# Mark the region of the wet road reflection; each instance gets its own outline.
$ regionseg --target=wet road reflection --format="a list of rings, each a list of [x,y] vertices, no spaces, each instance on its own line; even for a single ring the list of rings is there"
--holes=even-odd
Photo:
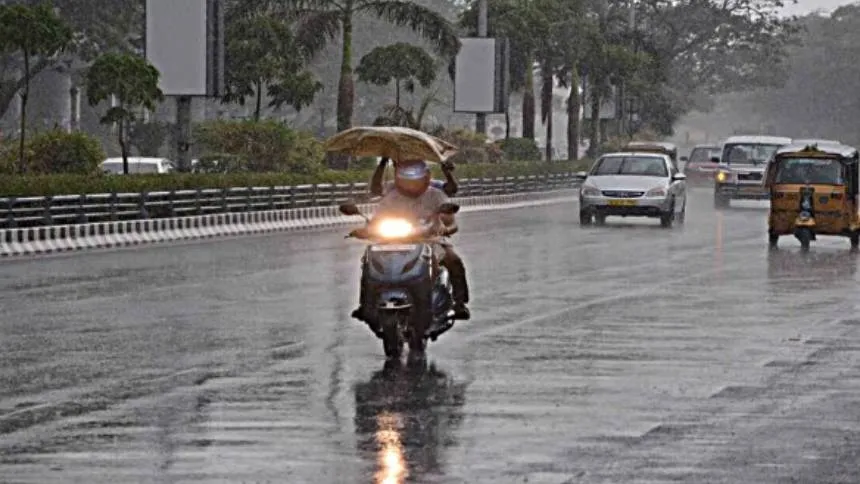
[[[420,482],[429,475],[445,475],[444,454],[448,448],[456,448],[459,444],[454,433],[462,422],[462,408],[465,402],[466,384],[456,382],[432,363],[407,359],[407,362],[396,361],[386,362],[381,370],[374,373],[370,380],[354,387],[356,412],[355,425],[359,449],[366,459],[376,461],[375,483],[380,484],[402,484],[408,476],[411,482]]]

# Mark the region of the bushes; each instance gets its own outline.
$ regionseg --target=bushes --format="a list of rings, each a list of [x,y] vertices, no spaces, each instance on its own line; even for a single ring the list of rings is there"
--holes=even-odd
[[[492,143],[488,143],[487,137],[483,134],[474,131],[463,129],[448,130],[440,127],[431,134],[451,143],[459,148],[459,152],[451,158],[452,162],[459,165],[474,164],[499,163],[503,157],[502,151],[499,147]]]
[[[164,175],[51,175],[6,176],[0,178],[0,196],[46,196],[71,194],[184,190],[183,189],[261,186],[284,186],[317,183],[334,183],[367,182],[373,170],[351,170],[347,171],[321,170],[315,174],[263,173],[230,173],[226,174],[180,173]],[[587,160],[574,163],[561,162],[548,164],[529,162],[457,166],[455,173],[458,179],[505,176],[518,176],[551,173],[573,172],[585,169],[591,164]],[[438,167],[434,165],[434,176],[441,178]]]
[[[256,121],[225,121],[219,120],[205,122],[197,125],[194,134],[195,142],[199,145],[200,157],[214,159],[220,154],[232,155],[238,162],[232,164],[242,169],[255,172],[285,172],[303,174],[314,174],[323,169],[324,154],[321,142],[310,134],[294,131],[281,123],[272,120]]]
[[[509,138],[500,142],[500,147],[508,160],[517,161],[537,160],[541,159],[542,155],[536,143],[533,139],[525,138]]]
[[[84,133],[78,132],[68,133],[61,130],[55,130],[38,134],[28,140],[25,146],[25,166],[28,173],[39,174],[57,173],[86,174],[99,172],[99,164],[107,158],[98,140]],[[3,144],[0,148],[0,172],[13,173],[18,163],[18,155],[17,142]]]

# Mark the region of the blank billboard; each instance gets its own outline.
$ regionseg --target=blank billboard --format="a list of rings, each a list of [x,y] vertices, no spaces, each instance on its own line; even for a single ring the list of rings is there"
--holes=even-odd
[[[460,39],[461,48],[455,60],[454,111],[473,113],[500,113],[506,111],[508,94],[508,59],[507,38],[487,38],[473,37]]]
[[[146,39],[145,46],[146,58],[161,72],[160,87],[165,95],[186,96],[213,96],[213,82],[218,70],[214,65],[223,55],[219,48],[223,43],[223,32],[219,27],[217,19],[219,3],[212,0],[146,0]]]

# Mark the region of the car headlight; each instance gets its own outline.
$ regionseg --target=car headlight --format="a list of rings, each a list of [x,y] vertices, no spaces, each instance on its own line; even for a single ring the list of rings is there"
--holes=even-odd
[[[402,219],[387,219],[380,222],[376,230],[377,234],[384,238],[402,238],[414,234],[415,228],[412,223]]]
[[[660,187],[649,190],[646,194],[647,197],[665,197],[666,195],[666,191],[663,187]]]
[[[728,176],[727,172],[719,171],[716,175],[716,180],[719,182],[724,182],[727,180]]]
[[[594,187],[583,187],[580,193],[584,196],[600,196],[602,192],[598,189]]]

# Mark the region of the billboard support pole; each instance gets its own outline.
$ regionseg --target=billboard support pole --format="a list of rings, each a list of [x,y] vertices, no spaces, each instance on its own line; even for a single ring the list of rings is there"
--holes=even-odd
[[[192,106],[192,100],[191,96],[176,96],[176,127],[177,125],[176,139],[177,167],[180,172],[188,172],[191,168],[190,150],[191,138]]]
[[[488,37],[488,9],[487,0],[479,0],[478,5],[479,9],[478,16],[478,37]],[[476,131],[482,134],[486,134],[486,113],[476,113]]]

